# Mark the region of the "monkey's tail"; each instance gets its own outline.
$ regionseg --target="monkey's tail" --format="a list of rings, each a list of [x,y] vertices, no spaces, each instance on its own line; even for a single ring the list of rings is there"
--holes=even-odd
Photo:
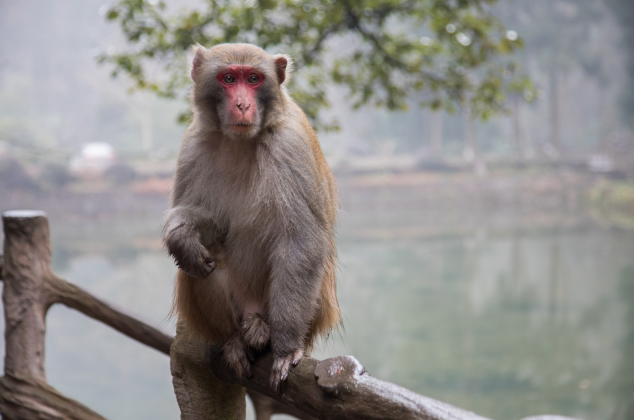
[[[306,347],[308,351],[314,346],[316,339],[321,338],[327,340],[330,335],[333,331],[339,332],[343,327],[341,315],[336,292],[336,256],[333,254],[328,260],[326,264],[319,301],[318,310],[310,332],[310,336]]]

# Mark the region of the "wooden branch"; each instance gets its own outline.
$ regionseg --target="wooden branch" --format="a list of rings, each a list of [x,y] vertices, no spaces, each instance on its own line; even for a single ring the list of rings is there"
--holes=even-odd
[[[316,418],[305,413],[295,408],[283,404],[250,389],[245,390],[254,405],[254,409],[256,416],[256,420],[269,420],[273,414],[287,414],[302,420],[317,420]]]
[[[277,394],[270,389],[269,380],[273,356],[269,353],[256,362],[253,368],[253,378],[249,380],[241,380],[221,361],[219,355],[212,357],[212,368],[218,377],[231,383],[240,383],[277,401],[295,408],[319,419],[369,420],[374,419],[461,420],[487,420],[477,415],[415,393],[406,389],[370,376],[362,365],[352,356],[337,357],[320,361],[310,358],[304,358],[297,367],[293,368],[281,393]]]
[[[175,394],[181,413],[181,420],[213,420],[217,419],[236,420],[244,420],[246,415],[245,389],[240,385],[227,383],[219,379],[211,370],[204,340],[192,333],[179,323],[170,358],[170,364]]]
[[[59,302],[111,327],[129,337],[163,353],[169,355],[173,338],[153,327],[149,326],[131,315],[126,314],[123,310],[114,308],[113,306],[93,296],[79,287],[61,279],[56,278],[48,283],[55,302]]]
[[[175,389],[183,420],[238,418],[227,414],[217,415],[210,410],[214,405],[209,394],[214,393],[206,388],[205,381],[220,381],[245,387],[294,410],[292,414],[304,419],[352,419],[457,420],[488,420],[475,414],[423,396],[398,386],[370,376],[356,359],[350,356],[332,358],[322,361],[311,358],[303,358],[297,367],[292,369],[280,395],[273,392],[269,383],[273,355],[269,352],[259,357],[252,366],[253,375],[252,379],[238,378],[223,360],[220,345],[211,345],[190,333],[184,325],[179,324],[171,355]],[[233,395],[232,400],[238,400],[239,396]],[[219,385],[212,385],[212,391]]]
[[[61,420],[105,420],[105,418],[77,402],[64,396],[45,383],[21,379],[8,375],[0,377],[0,411],[3,419],[18,420]]]
[[[210,356],[208,344],[198,336],[191,332],[180,322],[177,327],[177,332],[171,352],[171,371],[173,378],[173,385],[181,413],[181,420],[244,419],[246,414],[245,396],[245,388],[237,383],[228,383],[215,375],[210,366]],[[251,389],[246,390],[254,405],[257,420],[269,420],[272,414],[290,414],[302,420],[315,420],[315,418],[282,402],[276,401]]]
[[[31,230],[22,232],[20,229],[11,231],[5,241],[14,241],[7,246],[17,248],[19,253],[23,251],[25,264],[17,275],[21,279],[19,284],[25,289],[34,289],[38,295],[38,301],[43,302],[46,310],[52,304],[61,303],[111,327],[129,337],[161,352],[168,355],[173,338],[157,329],[148,325],[122,310],[93,296],[78,286],[56,277],[50,269],[50,244],[48,240],[48,223],[45,216],[42,212],[33,213],[13,212],[7,212],[4,217],[6,228],[18,227],[17,220],[25,226],[29,226]],[[46,235],[42,234],[25,242],[26,237],[39,230],[30,225],[42,224],[41,229],[46,230]],[[11,214],[17,214],[38,215],[34,217],[11,217]],[[23,245],[28,243],[31,248],[23,250]],[[30,285],[26,286],[25,279],[31,279]],[[45,310],[41,317],[44,323]],[[23,235],[16,235],[19,231]],[[16,311],[9,309],[12,313]],[[5,304],[5,313],[7,309]]]

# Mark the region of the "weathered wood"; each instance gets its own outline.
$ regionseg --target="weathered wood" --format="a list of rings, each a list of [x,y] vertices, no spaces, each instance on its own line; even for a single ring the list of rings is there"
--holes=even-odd
[[[43,212],[29,211],[15,211],[3,213],[4,236],[4,279],[3,300],[5,320],[5,341],[6,345],[5,362],[5,373],[16,378],[30,378],[42,382],[46,382],[45,369],[45,317],[48,307],[49,298],[44,282],[44,277],[50,275],[50,247],[48,222]]]
[[[179,323],[170,356],[174,390],[181,413],[181,420],[244,419],[246,415],[245,388],[238,384],[232,384],[219,379],[211,369],[209,346],[204,340],[188,331],[183,324]],[[256,414],[256,420],[269,420],[272,414],[287,414],[292,415],[302,420],[315,420],[315,418],[301,411],[274,400],[248,388],[246,392],[253,403]]]
[[[69,307],[77,310],[90,317],[107,325],[131,338],[168,355],[173,338],[155,328],[151,327],[120,309],[93,296],[79,287],[56,277],[48,283],[55,302],[62,303]]]
[[[270,398],[249,389],[245,391],[250,398],[254,406],[254,410],[256,415],[256,420],[269,420],[273,414],[287,414],[302,420],[317,420],[316,418],[292,407],[283,404]]]
[[[29,420],[33,419],[42,420],[105,420],[105,418],[77,402],[64,396],[45,383],[15,378],[9,375],[0,377],[0,412],[5,420]]]
[[[172,371],[174,378],[174,385],[181,410],[183,420],[242,418],[212,413],[209,395],[217,386],[215,382],[207,389],[204,381],[212,379],[243,386],[256,393],[253,401],[266,409],[258,415],[258,419],[268,419],[271,413],[267,409],[272,404],[263,397],[271,398],[279,404],[295,409],[299,418],[340,419],[394,419],[439,420],[487,420],[477,415],[420,395],[406,389],[370,376],[356,359],[350,356],[333,358],[321,361],[311,358],[303,358],[297,367],[292,369],[280,395],[273,392],[269,384],[272,361],[272,356],[270,352],[259,357],[252,366],[253,375],[252,379],[238,378],[222,359],[221,346],[205,343],[187,331],[183,326],[179,326],[172,351]],[[200,350],[207,347],[207,357]],[[178,369],[174,368],[176,359]]]
[[[50,257],[51,253],[48,222],[43,212],[31,211],[12,211],[3,214],[4,237],[3,282],[3,300],[5,316],[5,375],[0,380],[0,411],[3,419],[13,420],[50,419],[85,420],[105,420],[101,416],[79,403],[60,394],[46,383],[45,366],[45,315],[53,300],[50,287],[46,284],[53,276],[50,266]]]
[[[213,420],[217,419],[236,420],[244,420],[246,415],[245,391],[242,386],[225,382],[217,378],[210,369],[209,358],[204,341],[190,331],[180,322],[177,327],[177,333],[171,351],[171,370],[176,398],[181,411],[181,420]]]

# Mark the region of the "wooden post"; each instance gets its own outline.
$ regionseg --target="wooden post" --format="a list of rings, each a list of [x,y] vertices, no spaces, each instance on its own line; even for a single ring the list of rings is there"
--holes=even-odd
[[[189,331],[183,323],[178,323],[177,332],[170,353],[172,380],[175,393],[181,412],[181,420],[189,420],[244,419],[246,415],[245,388],[239,383],[233,383],[220,379],[214,372],[212,366],[216,363],[224,364],[218,353],[218,347],[211,345]],[[290,414],[301,420],[317,420],[310,415],[293,407],[268,397],[251,389],[247,389],[246,393],[250,398],[254,406],[257,420],[269,420],[273,414]]]
[[[174,390],[181,413],[181,420],[244,420],[246,416],[245,390],[242,386],[225,382],[218,379],[211,369],[210,358],[205,341],[191,333],[183,324],[179,323],[177,327],[177,333],[172,346],[170,358]]]
[[[43,212],[35,211],[12,211],[4,213],[3,218],[5,237],[4,245],[5,255],[5,274],[3,296],[4,311],[6,327],[5,332],[6,347],[5,362],[5,374],[18,378],[28,378],[45,382],[45,317],[47,309],[46,289],[43,285],[43,276],[50,275],[50,247],[48,222]]]
[[[0,412],[5,420],[57,419],[90,420],[104,420],[104,418],[86,407],[60,394],[46,383],[45,366],[45,318],[47,310],[54,301],[54,295],[47,284],[48,280],[54,278],[50,266],[51,252],[48,221],[44,213],[39,211],[10,211],[3,214],[4,236],[3,299],[5,319],[5,375],[0,380]]]

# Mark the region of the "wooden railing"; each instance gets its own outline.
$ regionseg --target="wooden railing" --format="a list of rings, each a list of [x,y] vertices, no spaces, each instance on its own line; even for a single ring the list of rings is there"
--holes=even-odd
[[[97,298],[78,287],[55,276],[50,266],[51,252],[48,221],[44,213],[39,211],[11,211],[3,214],[4,238],[4,257],[0,256],[0,279],[4,281],[3,298],[5,321],[5,373],[0,379],[0,413],[3,419],[49,419],[90,420],[104,418],[83,405],[59,393],[47,383],[45,372],[45,319],[47,311],[53,304],[61,303],[113,328],[131,338],[170,356],[174,389],[181,412],[181,419],[188,420],[244,419],[246,414],[245,391],[253,401],[258,420],[268,420],[273,413],[287,413],[303,419],[393,419],[460,420],[487,420],[475,414],[417,394],[401,387],[370,376],[353,356],[337,357],[321,361],[306,357],[291,371],[281,394],[273,393],[268,383],[272,361],[270,352],[260,358],[253,364],[253,377],[247,380],[236,377],[220,358],[220,347],[203,341],[179,323],[175,339]],[[562,417],[549,415],[548,420]]]

